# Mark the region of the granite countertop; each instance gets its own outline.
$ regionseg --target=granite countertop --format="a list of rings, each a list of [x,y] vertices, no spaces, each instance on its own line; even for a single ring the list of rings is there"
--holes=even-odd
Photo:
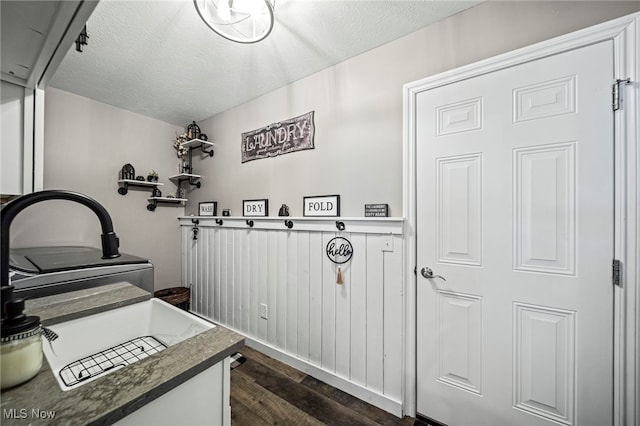
[[[61,390],[45,358],[40,372],[26,384],[1,392],[2,425],[35,425],[54,424],[77,425],[109,425],[122,418],[236,352],[244,345],[244,337],[223,327],[217,326],[168,348],[161,352],[66,392]],[[27,305],[28,314],[41,316],[43,324],[50,325],[143,301],[150,298],[150,294],[129,284],[121,283],[102,287],[29,301]]]
[[[118,308],[150,299],[152,295],[141,288],[125,282],[121,282],[107,285],[34,299],[26,301],[25,311],[29,315],[35,315],[39,316],[43,325],[48,326]]]

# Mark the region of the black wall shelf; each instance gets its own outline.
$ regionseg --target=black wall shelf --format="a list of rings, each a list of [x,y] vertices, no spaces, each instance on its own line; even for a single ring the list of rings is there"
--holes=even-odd
[[[181,144],[181,146],[188,148],[189,152],[181,173],[168,177],[177,186],[179,195],[184,194],[182,187],[183,181],[197,188],[201,187],[200,179],[202,175],[193,174],[193,151],[198,149],[209,157],[213,157],[214,153],[213,149],[214,143],[198,139],[193,139]],[[131,179],[121,179],[117,181],[119,185],[118,193],[122,195],[127,195],[130,186],[142,187],[153,190],[165,184],[157,182],[142,181]],[[153,212],[159,204],[170,204],[177,205],[186,203],[189,199],[174,197],[160,197],[154,196],[148,198],[147,210]]]

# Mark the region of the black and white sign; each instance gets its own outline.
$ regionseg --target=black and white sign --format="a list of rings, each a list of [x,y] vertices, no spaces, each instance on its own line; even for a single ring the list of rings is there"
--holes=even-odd
[[[268,216],[268,199],[260,199],[256,200],[243,200],[243,216],[265,217]]]
[[[388,204],[365,204],[365,217],[388,217]]]
[[[324,196],[315,196],[303,197],[303,215],[313,217],[335,217],[340,216],[340,195],[328,195]]]
[[[314,117],[314,110],[309,113],[280,122],[248,132],[242,133],[241,137],[242,163],[263,158],[274,157],[279,155],[302,150],[314,149],[314,136],[315,132]]]
[[[199,216],[216,216],[217,214],[217,202],[200,202],[199,205]]]
[[[347,262],[352,258],[353,254],[353,247],[349,240],[343,237],[335,237],[328,242],[326,248],[326,253],[329,259],[334,263],[339,264],[343,264]]]

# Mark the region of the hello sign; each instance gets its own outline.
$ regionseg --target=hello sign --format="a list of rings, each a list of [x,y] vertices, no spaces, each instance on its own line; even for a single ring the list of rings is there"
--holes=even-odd
[[[343,237],[333,237],[327,244],[326,249],[326,253],[329,259],[334,263],[339,264],[343,264],[347,262],[352,259],[353,253],[353,247],[349,240]]]
[[[267,158],[302,150],[314,149],[314,136],[315,132],[314,117],[314,110],[306,114],[283,121],[245,133],[241,134],[242,140],[241,146],[242,152],[242,163],[258,159]]]

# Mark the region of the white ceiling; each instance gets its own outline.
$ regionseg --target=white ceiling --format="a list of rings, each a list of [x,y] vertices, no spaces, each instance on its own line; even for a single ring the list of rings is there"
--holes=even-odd
[[[89,43],[80,54],[72,48],[62,62],[51,83],[54,87],[180,126],[209,117],[409,33],[475,5],[479,1],[383,0],[276,0],[274,29],[268,38],[256,44],[245,45],[231,42],[215,34],[200,20],[192,1],[137,1],[103,0],[98,5],[87,23]]]

